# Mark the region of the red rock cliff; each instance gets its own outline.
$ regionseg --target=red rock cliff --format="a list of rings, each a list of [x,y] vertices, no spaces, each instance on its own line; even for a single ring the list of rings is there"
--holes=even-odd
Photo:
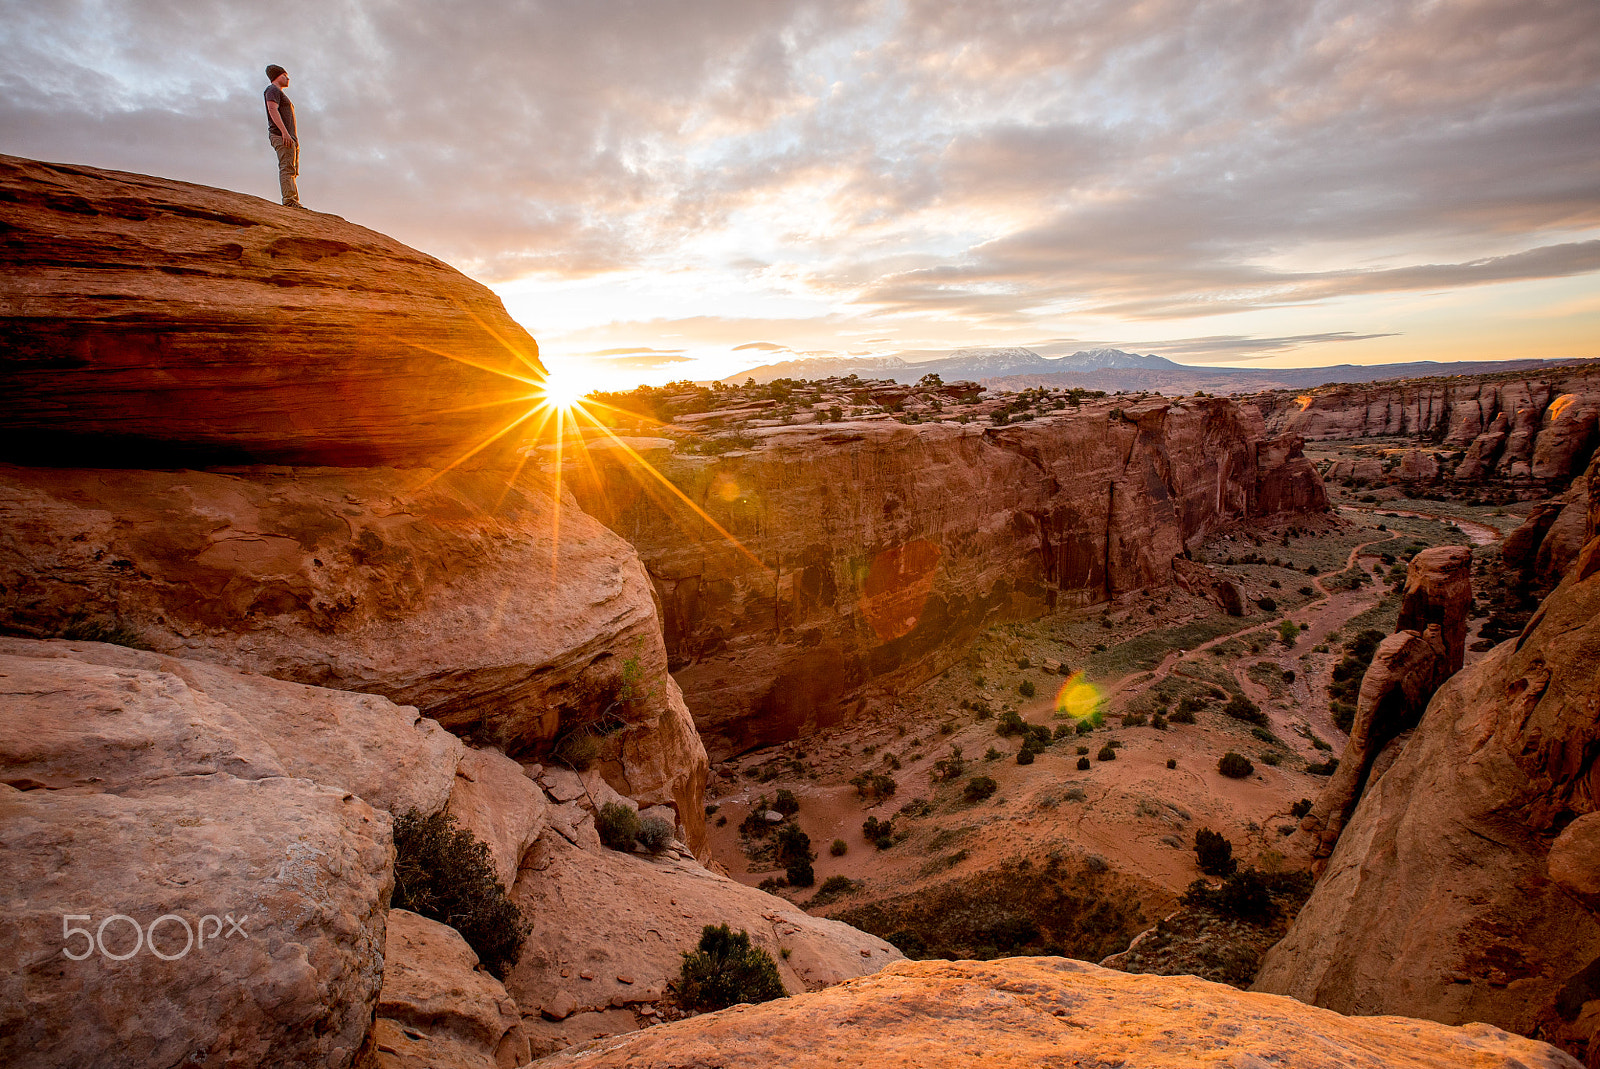
[[[652,453],[649,458],[682,493],[739,542],[742,550],[633,466],[595,454],[599,477],[575,466],[572,485],[584,508],[636,545],[660,596],[671,665],[709,746],[725,751],[793,737],[843,717],[867,685],[913,685],[949,667],[978,629],[994,619],[1033,617],[1057,605],[1083,605],[1172,580],[1171,560],[1196,539],[1230,522],[1299,520],[1327,509],[1323,486],[1294,438],[1266,440],[1254,411],[1217,398],[1116,408],[1107,403],[1007,427],[877,422],[767,428],[757,448],[716,458]]]

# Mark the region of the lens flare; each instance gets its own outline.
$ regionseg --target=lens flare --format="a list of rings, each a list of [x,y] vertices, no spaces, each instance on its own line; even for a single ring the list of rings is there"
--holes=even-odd
[[[1055,709],[1058,714],[1065,715],[1081,720],[1092,716],[1100,705],[1101,695],[1098,688],[1084,679],[1081,672],[1074,672],[1062,685],[1058,691],[1055,701]]]

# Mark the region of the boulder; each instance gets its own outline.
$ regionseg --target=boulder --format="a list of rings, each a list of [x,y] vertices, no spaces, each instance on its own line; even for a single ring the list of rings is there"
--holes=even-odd
[[[1600,912],[1600,812],[1591,812],[1577,818],[1563,830],[1551,845],[1547,861],[1549,878],[1593,912]]]
[[[395,909],[388,913],[382,989],[377,1004],[373,1038],[377,1064],[383,1069],[512,1069],[528,1060],[528,1046],[518,1009],[500,981],[480,969],[477,956],[453,928],[405,910]]]
[[[668,677],[651,584],[632,549],[538,480],[485,471],[434,473],[371,469],[262,469],[233,473],[0,468],[0,625],[34,635],[117,633],[162,653],[313,685],[381,695],[514,757],[537,756],[564,735],[603,725],[596,765],[620,793],[644,802],[674,804],[694,847],[702,845],[705,754],[676,684]]]
[[[1434,482],[1439,478],[1440,466],[1436,455],[1416,449],[1409,449],[1404,452],[1394,477],[1401,482]]]
[[[1578,1063],[1549,1045],[1479,1024],[1458,1028],[1400,1018],[1346,1017],[1279,997],[1249,993],[1189,976],[1132,975],[1065,958],[1009,958],[990,962],[902,961],[871,975],[821,991],[755,1005],[744,1005],[592,1043],[534,1062],[539,1069],[661,1066],[716,1066],[720,1069],[830,1069],[841,1064],[891,1069],[968,1065],[1013,1069],[1049,1066],[1137,1066],[1141,1069],[1187,1069],[1199,1065],[1335,1069],[1364,1065],[1392,1069],[1578,1069]]]
[[[547,804],[543,793],[516,762],[495,750],[466,749],[456,769],[454,786],[449,798],[448,810],[458,825],[487,845],[493,860],[496,875],[505,889],[513,887],[523,855],[545,829]]]
[[[1560,483],[1573,476],[1594,451],[1600,436],[1597,418],[1600,413],[1600,388],[1591,392],[1562,394],[1554,398],[1544,412],[1532,459],[1531,472],[1534,478]]]
[[[186,775],[100,794],[83,787],[22,791],[0,785],[0,947],[8,964],[0,975],[0,1063],[42,1069],[108,1064],[163,1069],[179,1064],[341,1067],[352,1065],[369,1028],[383,973],[384,916],[392,886],[390,817],[342,789],[282,776],[252,779],[213,773]]]
[[[0,780],[22,789],[82,787],[109,792],[177,777],[226,773],[246,780],[292,775],[344,790],[393,815],[414,808],[428,815],[444,808],[463,745],[435,722],[379,696],[341,692],[242,673],[226,667],[102,643],[34,640],[0,636],[0,667],[8,700],[0,719]]]
[[[1538,1026],[1578,1051],[1594,1048],[1593,1017],[1581,1014],[1586,971],[1600,954],[1600,923],[1551,875],[1550,856],[1559,832],[1594,810],[1596,761],[1600,746],[1600,542],[1590,526],[1588,543],[1562,584],[1548,597],[1522,633],[1444,683],[1394,765],[1367,787],[1320,880],[1284,939],[1268,953],[1254,986],[1343,1012],[1358,1014],[1406,1013],[1448,1023],[1482,1021],[1525,1034]],[[1584,824],[1555,858],[1561,879],[1583,885],[1561,856],[1587,831]],[[1557,997],[1570,984],[1577,984],[1575,999]]]
[[[1438,624],[1446,652],[1446,675],[1459,671],[1464,663],[1467,620],[1472,604],[1471,573],[1472,556],[1470,546],[1441,546],[1418,551],[1409,564],[1396,629],[1424,632],[1430,623]]]
[[[1542,542],[1564,508],[1563,501],[1544,501],[1536,504],[1522,523],[1503,538],[1499,546],[1500,558],[1510,566],[1529,572],[1533,570]]]
[[[534,340],[509,316],[492,292],[442,262],[338,217],[278,206],[254,197],[160,178],[0,156],[0,266],[8,282],[0,301],[0,457],[23,463],[124,467],[257,463],[425,466],[516,463],[520,432],[489,439],[528,411],[545,376]]]
[[[873,971],[902,957],[890,944],[840,922],[810,916],[784,900],[712,873],[691,861],[594,848],[580,849],[558,835],[543,835],[525,860],[513,898],[534,927],[522,947],[522,958],[506,977],[506,987],[519,1005],[536,1055],[571,1041],[566,1019],[660,1000],[679,973],[684,952],[695,948],[705,925],[726,924],[749,932],[754,943],[772,954],[787,991],[812,990]]]

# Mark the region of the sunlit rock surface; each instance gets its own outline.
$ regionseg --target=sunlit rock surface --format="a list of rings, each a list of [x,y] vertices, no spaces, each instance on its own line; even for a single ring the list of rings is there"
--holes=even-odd
[[[530,381],[544,379],[535,341],[508,316],[492,292],[437,259],[334,216],[282,207],[258,198],[166,179],[0,156],[0,397],[0,456],[15,462],[119,467],[262,462],[308,464],[438,466],[464,456],[529,409]],[[477,464],[512,460],[510,436],[473,457]]]
[[[887,1069],[963,1065],[992,1067],[1137,1066],[1141,1069],[1191,1069],[1196,1066],[1290,1066],[1300,1069],[1578,1069],[1578,1063],[1553,1047],[1484,1025],[1454,1027],[1397,1017],[1346,1017],[1280,997],[1250,993],[1195,978],[1131,975],[1064,958],[1011,958],[988,962],[909,961],[820,992],[715,1013],[593,1043],[534,1062],[539,1068],[716,1066],[720,1069],[820,1069],[845,1064]]]

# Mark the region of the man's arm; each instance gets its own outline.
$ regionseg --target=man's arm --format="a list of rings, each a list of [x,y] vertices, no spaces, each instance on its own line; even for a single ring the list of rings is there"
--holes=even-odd
[[[269,117],[286,143],[294,143],[295,139],[288,131],[281,117],[279,105],[276,101],[268,101],[266,105]]]

